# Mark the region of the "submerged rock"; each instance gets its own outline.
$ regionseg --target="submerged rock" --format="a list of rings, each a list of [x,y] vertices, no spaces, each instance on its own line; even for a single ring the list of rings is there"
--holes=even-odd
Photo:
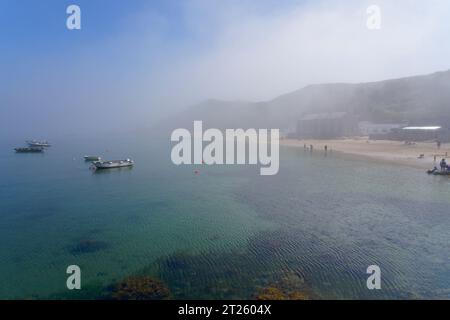
[[[259,293],[256,295],[256,299],[259,300],[286,300],[285,294],[279,289],[274,287],[266,287],[268,288],[261,289]]]
[[[83,240],[68,249],[70,252],[75,255],[80,254],[96,252],[102,250],[106,249],[108,246],[106,242],[94,240]]]
[[[132,277],[122,281],[114,287],[111,296],[112,299],[117,300],[165,300],[170,298],[170,292],[166,285],[161,281],[154,279],[150,277]]]
[[[275,287],[266,287],[268,288],[263,288],[256,296],[257,301],[258,300],[310,300],[311,298],[307,293],[299,291],[291,291],[287,292]]]
[[[319,297],[305,284],[305,280],[300,274],[293,272],[287,272],[281,279],[270,286],[261,289],[254,297],[258,300],[305,300],[318,299]]]

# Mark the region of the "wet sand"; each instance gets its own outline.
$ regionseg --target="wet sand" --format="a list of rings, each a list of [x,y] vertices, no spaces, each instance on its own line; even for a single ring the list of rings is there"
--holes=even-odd
[[[448,159],[450,155],[450,144],[442,144],[440,150],[435,142],[421,142],[410,144],[401,141],[371,140],[364,138],[354,139],[318,140],[305,140],[285,139],[280,141],[280,144],[284,146],[304,148],[305,143],[308,148],[312,144],[314,152],[325,152],[325,146],[328,146],[328,152],[338,152],[350,155],[367,158],[376,161],[404,165],[422,169],[432,169],[435,165],[439,167],[439,163],[442,158]],[[423,154],[423,158],[419,157]],[[434,161],[436,155],[436,162]]]

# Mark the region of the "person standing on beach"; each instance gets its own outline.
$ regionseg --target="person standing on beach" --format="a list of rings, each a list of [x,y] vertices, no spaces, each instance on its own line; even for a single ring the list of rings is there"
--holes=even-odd
[[[445,159],[442,159],[440,163],[441,171],[445,171],[447,170],[447,166],[446,161]]]

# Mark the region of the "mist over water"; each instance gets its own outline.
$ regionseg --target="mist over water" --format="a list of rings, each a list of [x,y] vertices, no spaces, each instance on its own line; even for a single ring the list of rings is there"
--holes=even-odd
[[[373,2],[362,0],[342,1],[275,1],[269,0],[247,1],[192,0],[184,1],[118,1],[106,4],[102,1],[77,0],[82,12],[82,29],[69,31],[66,27],[66,4],[54,0],[39,4],[31,0],[22,1],[4,0],[0,6],[0,33],[2,54],[0,60],[0,135],[15,138],[27,136],[34,137],[88,132],[94,134],[151,127],[167,116],[208,99],[266,101],[313,84],[369,82],[449,70],[450,46],[448,40],[450,6],[446,0],[436,0],[431,4],[420,1],[376,1],[382,12],[382,28],[375,31],[366,29],[367,9]]]
[[[450,196],[448,179],[427,176],[420,170],[344,158],[336,153],[325,155],[320,151],[311,154],[302,150],[282,148],[280,173],[273,177],[261,177],[255,166],[174,166],[170,160],[170,144],[129,136],[87,142],[74,140],[52,146],[43,154],[16,154],[4,147],[0,152],[0,231],[2,235],[0,265],[0,298],[18,298],[77,297],[65,289],[66,267],[73,263],[82,268],[83,298],[98,298],[101,289],[131,275],[140,274],[151,275],[166,282],[175,298],[252,298],[261,288],[287,282],[293,289],[310,292],[321,298],[449,298],[449,267],[450,219],[448,212]],[[93,173],[81,156],[96,152],[109,159],[131,157],[137,162],[134,168]],[[382,268],[383,290],[371,291],[366,289],[366,267],[376,263]]]

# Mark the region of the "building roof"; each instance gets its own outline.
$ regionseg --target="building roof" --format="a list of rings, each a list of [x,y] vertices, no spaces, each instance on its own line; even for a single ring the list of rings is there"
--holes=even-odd
[[[348,114],[345,112],[331,112],[329,113],[323,113],[309,114],[304,116],[299,120],[317,120],[328,119],[326,120],[333,119],[338,119],[342,118]]]
[[[424,126],[420,127],[405,127],[401,129],[406,130],[414,130],[431,131],[435,131],[441,129],[441,127],[439,126]]]

